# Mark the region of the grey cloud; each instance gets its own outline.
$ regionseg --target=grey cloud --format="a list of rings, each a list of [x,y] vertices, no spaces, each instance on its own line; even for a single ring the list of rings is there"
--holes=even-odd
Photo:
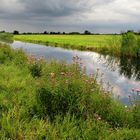
[[[30,13],[34,15],[44,15],[57,17],[66,16],[72,15],[85,12],[89,12],[90,10],[96,6],[97,6],[110,3],[111,2],[115,0],[99,0],[101,1],[95,0],[68,0],[70,1],[64,0],[24,0],[20,0],[24,5],[26,10]]]
[[[124,9],[120,9],[118,5],[117,9],[112,9],[114,8],[109,6],[112,5],[117,1],[120,1],[118,0],[65,0],[0,0],[1,1],[0,8],[0,26],[8,30],[12,30],[16,29],[22,31],[41,31],[46,29],[49,30],[72,31],[76,30],[77,31],[82,31],[86,29],[97,32],[112,31],[119,31],[131,27],[138,29],[138,23],[130,23],[126,23],[125,19],[119,19],[120,23],[117,23],[118,19],[114,20],[116,21],[111,20],[113,16],[113,14],[103,13],[98,15],[98,9],[102,9],[106,8],[110,13],[118,13],[121,15],[129,15],[131,20],[135,17],[139,16],[139,13],[133,13],[126,8],[124,11]],[[103,20],[108,16],[108,15],[112,16],[112,17],[107,18],[110,20]],[[97,18],[103,19],[102,21]],[[132,2],[137,1],[139,0],[133,0],[134,1]]]
[[[71,15],[75,13],[80,12],[87,10],[87,8],[89,8],[86,3],[86,1],[82,1],[82,2],[79,0],[75,1],[77,0],[65,1],[67,0],[38,0],[40,1],[36,0],[27,0],[23,1],[24,3],[24,5],[27,11],[28,12],[34,15],[39,15],[56,16],[66,16]]]
[[[6,4],[4,4],[4,0],[1,1],[0,10],[1,14],[10,15],[14,16],[14,18],[19,15],[22,17],[30,16],[45,16],[58,17],[69,16],[77,14],[81,14],[85,12],[90,12],[91,9],[97,6],[110,3],[111,2],[115,0],[99,0],[101,1],[95,0],[69,0],[71,1],[64,0],[8,0],[9,2],[11,1],[12,5],[9,3],[9,7],[11,5],[10,9],[9,10]],[[18,6],[22,7],[23,10],[21,11],[16,7]],[[12,8],[14,12],[12,13],[11,14],[11,10]]]

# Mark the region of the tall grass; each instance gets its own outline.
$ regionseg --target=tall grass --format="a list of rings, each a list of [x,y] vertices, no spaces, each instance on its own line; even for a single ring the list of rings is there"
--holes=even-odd
[[[5,33],[0,33],[0,41],[5,41],[11,43],[12,43],[13,39],[13,35],[9,33],[3,32]]]
[[[123,55],[132,56],[139,57],[140,55],[140,40],[137,35],[136,36],[133,32],[129,32],[124,34],[123,34],[122,38],[122,42],[121,53]]]
[[[140,128],[139,119],[140,115],[139,108],[139,97],[134,106],[128,107],[126,108],[118,102],[111,98],[110,94],[102,90],[101,86],[96,83],[96,75],[87,76],[84,70],[79,67],[79,58],[75,57],[72,64],[67,64],[63,62],[58,63],[54,60],[47,63],[42,59],[37,59],[31,56],[27,56],[20,50],[14,50],[5,45],[0,45],[0,127],[0,139],[23,139],[32,140],[39,139],[60,140],[65,139],[84,139],[82,140],[103,139],[109,140],[116,139],[139,139],[140,135]]]

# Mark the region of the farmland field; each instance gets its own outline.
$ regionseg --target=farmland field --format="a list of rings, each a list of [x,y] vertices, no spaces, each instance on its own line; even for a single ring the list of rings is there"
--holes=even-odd
[[[105,53],[119,53],[121,44],[121,36],[119,35],[17,35],[13,37],[17,40],[28,41],[26,42],[42,43],[48,45],[60,46],[66,48],[76,49],[81,50],[88,50],[100,52]],[[116,50],[113,52],[114,48]]]

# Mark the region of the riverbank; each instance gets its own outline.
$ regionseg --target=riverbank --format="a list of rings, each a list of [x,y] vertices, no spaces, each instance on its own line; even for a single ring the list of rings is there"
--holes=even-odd
[[[47,45],[47,46],[50,45],[57,47],[57,46],[62,47],[68,49],[74,49],[86,51],[93,51],[98,52],[104,54],[108,54],[118,56],[120,56],[121,39],[121,35],[18,35],[14,36],[14,38],[15,40],[26,41],[28,42],[40,44]]]
[[[135,106],[125,107],[110,97],[110,93],[101,90],[101,85],[96,84],[96,74],[90,77],[86,75],[84,69],[79,68],[79,58],[75,57],[73,60],[73,64],[68,64],[61,62],[52,61],[47,63],[42,59],[37,59],[26,55],[20,50],[14,50],[9,47],[4,45],[0,45],[0,72],[3,76],[0,76],[0,105],[1,109],[0,120],[0,138],[3,139],[9,138],[14,139],[89,139],[104,139],[109,140],[116,139],[139,139],[140,135],[140,112],[139,110],[140,104],[139,100],[135,100]]]
[[[139,57],[140,53],[140,40],[138,35],[136,35],[132,32],[133,33],[129,32],[128,33],[121,35],[18,35],[14,36],[14,39],[17,40],[33,43],[34,43],[53,46],[57,47],[62,47],[68,49],[74,49],[86,51],[92,51],[97,52],[103,54],[107,54],[114,56],[123,56],[121,55],[128,57]]]

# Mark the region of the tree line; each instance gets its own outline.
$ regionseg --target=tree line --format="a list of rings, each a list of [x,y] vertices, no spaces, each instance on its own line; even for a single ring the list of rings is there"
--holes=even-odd
[[[15,35],[21,34],[26,35],[34,35],[38,34],[51,35],[118,35],[122,34],[122,35],[129,32],[132,32],[137,35],[140,35],[140,30],[136,32],[137,31],[130,30],[126,31],[122,31],[119,33],[104,33],[106,34],[100,33],[93,33],[87,30],[86,29],[83,33],[79,32],[74,31],[76,32],[57,32],[53,31],[49,32],[48,31],[40,32],[23,32],[21,33],[17,30],[15,30],[11,33]],[[3,30],[1,31],[0,32],[0,33],[4,33],[7,32]]]

